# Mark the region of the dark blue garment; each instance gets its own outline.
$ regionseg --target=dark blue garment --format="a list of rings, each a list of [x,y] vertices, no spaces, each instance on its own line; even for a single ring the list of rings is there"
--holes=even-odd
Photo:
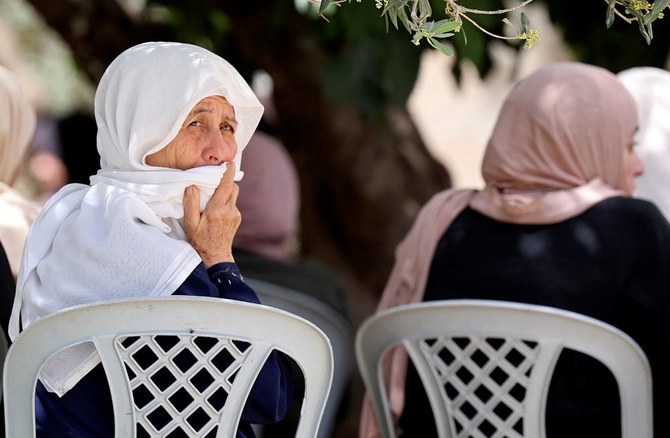
[[[38,380],[36,396],[37,437],[113,437],[113,411],[111,397],[102,364],[97,366],[60,399],[56,394],[48,392]],[[275,352],[270,355],[251,391],[250,397],[243,411],[237,436],[241,438],[255,437],[250,424],[267,424],[279,421],[287,413],[293,390],[293,377],[291,364],[283,354]],[[174,295],[203,296],[218,297],[253,303],[261,303],[255,293],[243,280],[235,263],[220,263],[208,269],[201,263],[174,293]]]

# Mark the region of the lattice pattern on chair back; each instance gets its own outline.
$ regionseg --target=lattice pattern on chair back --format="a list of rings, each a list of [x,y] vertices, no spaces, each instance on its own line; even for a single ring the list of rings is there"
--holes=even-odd
[[[170,296],[164,297],[124,299],[75,307],[45,317],[30,325],[15,340],[5,362],[4,397],[13,401],[5,407],[6,437],[35,437],[35,384],[43,364],[67,348],[80,345],[97,351],[109,383],[114,409],[115,437],[209,437],[228,438],[236,435],[239,419],[258,374],[272,351],[281,351],[299,366],[305,381],[300,417],[295,438],[312,438],[316,436],[330,390],[333,372],[332,349],[326,335],[313,324],[293,314],[262,305],[209,297]]]
[[[530,378],[539,348],[536,342],[510,338],[464,336],[429,338],[420,341],[419,348],[430,365],[437,383],[442,389],[442,400],[452,422],[452,429],[456,437],[489,438],[494,437],[523,438],[524,401]]]
[[[132,395],[138,437],[161,436],[215,436],[219,417],[238,371],[242,367],[250,349],[248,344],[223,338],[182,335],[139,335],[119,337],[115,342],[120,357],[124,364]]]
[[[544,418],[547,394],[556,362],[561,351],[566,348],[591,356],[606,366],[616,378],[620,393],[622,438],[652,438],[651,371],[645,354],[632,338],[617,328],[587,316],[564,310],[538,305],[497,301],[464,299],[415,303],[384,310],[366,319],[357,331],[356,354],[360,373],[373,406],[382,438],[394,438],[398,431],[389,400],[398,394],[389,393],[386,385],[390,363],[385,359],[403,359],[404,349],[415,366],[431,403],[438,435],[442,438],[543,438],[546,432]]]

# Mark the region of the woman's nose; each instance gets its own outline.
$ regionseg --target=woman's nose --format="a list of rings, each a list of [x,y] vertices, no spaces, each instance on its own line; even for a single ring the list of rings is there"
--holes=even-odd
[[[645,169],[642,161],[637,153],[635,153],[635,162],[634,175],[637,177],[641,176],[644,172]]]
[[[213,130],[208,137],[208,144],[204,151],[204,158],[207,163],[216,165],[233,160],[236,154],[237,146],[234,137],[231,135],[227,135],[218,130]]]

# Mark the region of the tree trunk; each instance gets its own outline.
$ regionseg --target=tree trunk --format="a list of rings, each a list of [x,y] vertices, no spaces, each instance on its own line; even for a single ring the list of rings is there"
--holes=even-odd
[[[304,252],[326,261],[330,265],[353,275],[376,299],[381,292],[393,263],[395,247],[407,231],[421,205],[434,193],[450,186],[448,173],[427,151],[406,108],[388,105],[383,120],[365,118],[359,109],[336,105],[326,100],[320,80],[328,55],[317,41],[306,19],[295,12],[284,15],[278,24],[272,5],[259,8],[251,3],[221,1],[218,5],[231,19],[233,33],[241,51],[251,63],[267,71],[273,79],[275,104],[278,116],[281,138],[296,160],[301,175],[302,191],[302,238]]]

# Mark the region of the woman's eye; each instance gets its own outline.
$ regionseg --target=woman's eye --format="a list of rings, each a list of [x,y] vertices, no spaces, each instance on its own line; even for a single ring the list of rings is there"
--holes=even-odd
[[[234,132],[234,128],[232,125],[225,123],[227,124],[224,124],[220,125],[220,129],[224,131],[229,131]]]
[[[189,126],[201,126],[201,122],[197,120],[191,122],[190,121]]]

